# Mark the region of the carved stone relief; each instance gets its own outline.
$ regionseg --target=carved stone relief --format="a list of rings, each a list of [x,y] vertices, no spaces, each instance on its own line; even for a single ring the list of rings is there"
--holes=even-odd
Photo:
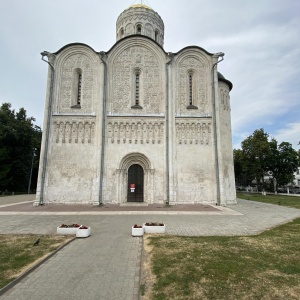
[[[126,36],[134,34],[134,27],[132,23],[130,23],[126,25],[125,34]]]
[[[164,136],[164,122],[146,121],[135,121],[137,122],[129,121],[112,121],[108,123],[107,130],[107,135],[108,139],[111,143],[122,144],[126,143],[133,144],[159,144],[163,142]]]
[[[220,99],[221,107],[223,110],[228,110],[226,111],[230,110],[230,96],[228,91],[229,90],[225,88],[221,88],[219,94]]]
[[[133,22],[135,23],[142,20],[145,22],[147,21],[151,23],[151,24],[155,24],[158,29],[162,32],[164,31],[163,23],[159,21],[158,23],[157,18],[156,16],[152,16],[146,13],[136,14],[136,13],[127,17],[123,17],[118,23],[118,28],[121,26],[123,26],[129,22],[131,23]]]
[[[128,48],[119,55],[114,62],[113,69],[112,91],[113,95],[112,109],[114,113],[128,113],[139,114],[141,110],[137,110],[130,108],[135,104],[133,97],[135,88],[135,84],[133,79],[134,75],[134,70],[139,69],[140,73],[141,88],[140,95],[140,104],[142,107],[144,113],[160,113],[160,105],[164,96],[160,69],[158,60],[154,53],[144,47],[136,46],[134,47]]]
[[[177,143],[180,144],[194,144],[209,145],[211,142],[211,122],[193,122],[181,121],[177,121],[176,124],[176,133]]]
[[[153,26],[150,24],[148,22],[145,26],[145,35],[151,38],[153,38]]]
[[[82,71],[82,90],[81,94],[82,96],[80,113],[86,113],[92,111],[92,102],[93,80],[93,63],[87,55],[83,54],[76,54],[67,58],[64,62],[62,66],[61,82],[60,95],[59,102],[60,100],[60,112],[78,112],[78,109],[71,109],[70,107],[75,104],[73,99],[74,95],[73,88],[73,82],[74,70],[80,68]]]
[[[93,142],[95,130],[95,122],[89,121],[55,121],[54,124],[54,139],[56,143],[89,143]]]
[[[179,66],[179,109],[181,113],[188,113],[192,114],[193,112],[198,113],[202,113],[207,112],[208,108],[208,98],[207,88],[206,67],[202,64],[200,60],[194,57],[187,57],[183,60],[182,60]],[[197,107],[198,109],[194,111],[186,108],[189,104],[189,80],[188,75],[191,71],[193,75],[193,105]]]

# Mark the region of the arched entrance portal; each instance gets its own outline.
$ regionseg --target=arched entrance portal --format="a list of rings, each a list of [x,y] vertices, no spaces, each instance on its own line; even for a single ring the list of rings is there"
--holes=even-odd
[[[144,154],[138,153],[129,153],[120,161],[119,168],[117,171],[118,176],[117,193],[118,203],[125,203],[129,201],[141,201],[149,204],[153,203],[154,193],[154,186],[153,188],[154,180],[154,169],[152,169],[151,164],[148,158]],[[137,197],[133,199],[127,197],[130,191],[130,183],[134,184],[129,177],[131,172],[135,173],[137,171],[133,169],[135,168],[139,169],[141,175],[139,180],[142,184],[142,197]]]
[[[128,172],[128,184],[127,201],[130,202],[143,202],[144,200],[144,172],[143,168],[139,165],[138,164],[134,164],[129,167]]]

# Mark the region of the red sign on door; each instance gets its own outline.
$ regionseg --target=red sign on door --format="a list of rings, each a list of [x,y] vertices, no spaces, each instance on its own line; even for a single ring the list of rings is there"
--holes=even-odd
[[[130,189],[131,193],[134,193],[135,191],[135,184],[130,184]]]

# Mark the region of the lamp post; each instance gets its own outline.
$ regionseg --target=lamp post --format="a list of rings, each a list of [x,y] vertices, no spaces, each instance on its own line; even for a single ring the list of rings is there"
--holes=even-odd
[[[28,194],[30,194],[31,181],[32,177],[32,173],[33,167],[34,157],[36,156],[35,151],[38,149],[36,148],[32,148],[32,156],[31,165],[30,174],[28,186]]]

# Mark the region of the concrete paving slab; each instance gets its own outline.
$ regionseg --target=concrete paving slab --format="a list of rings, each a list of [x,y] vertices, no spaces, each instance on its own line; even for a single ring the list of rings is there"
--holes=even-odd
[[[3,205],[17,203],[21,203],[31,201],[33,202],[35,200],[36,196],[35,194],[22,194],[24,195],[19,195],[1,196],[0,199],[0,206]]]
[[[194,214],[184,215],[179,213],[175,215],[167,214],[144,214],[137,211],[133,214],[111,214],[101,215],[85,213],[81,214],[58,214],[58,212],[47,212],[47,216],[44,211],[34,215],[26,213],[21,215],[18,211],[11,211],[9,215],[1,215],[0,222],[0,233],[5,234],[21,233],[52,234],[56,232],[56,227],[62,223],[78,223],[91,226],[92,230],[92,236],[86,239],[77,239],[68,245],[33,272],[29,276],[0,297],[0,299],[28,299],[32,300],[39,299],[103,299],[108,300],[115,299],[138,300],[140,262],[142,247],[142,238],[131,237],[131,226],[135,224],[141,224],[145,222],[165,222],[167,234],[191,236],[232,235],[250,235],[257,234],[265,230],[300,217],[300,210],[286,207],[243,200],[238,200],[238,204],[227,207],[224,214]],[[237,214],[229,214],[232,210]]]

